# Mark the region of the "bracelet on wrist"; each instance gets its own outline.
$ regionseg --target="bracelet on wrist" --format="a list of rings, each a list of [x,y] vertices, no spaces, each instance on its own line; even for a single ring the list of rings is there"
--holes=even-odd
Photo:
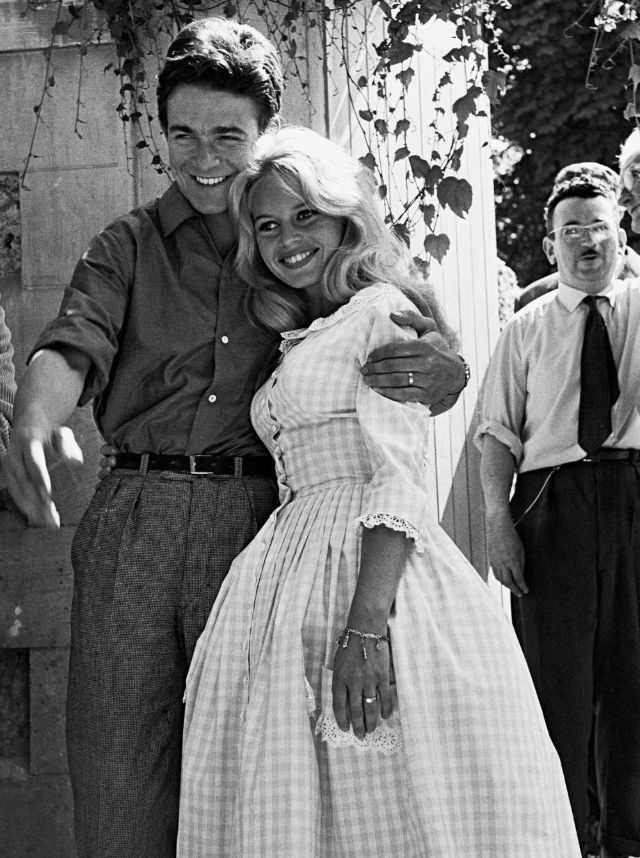
[[[348,627],[346,627],[342,634],[338,637],[337,642],[338,646],[344,649],[348,648],[350,637],[354,635],[360,638],[363,660],[368,660],[365,641],[368,639],[375,640],[375,649],[380,650],[383,642],[388,644],[389,640],[388,636],[372,633],[367,633]]]
[[[457,395],[461,393],[467,386],[469,382],[471,375],[471,371],[469,365],[461,354],[456,355],[461,361],[464,367],[464,378],[463,385],[456,391],[451,392],[447,395]]]

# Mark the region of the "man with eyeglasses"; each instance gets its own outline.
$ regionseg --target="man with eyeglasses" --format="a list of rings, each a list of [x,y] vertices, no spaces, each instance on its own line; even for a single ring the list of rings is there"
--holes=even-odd
[[[529,303],[544,294],[557,288],[558,284],[558,273],[555,271],[534,281],[521,289],[514,301],[513,308],[516,313]],[[618,276],[622,279],[635,278],[640,276],[640,255],[627,244],[621,257]],[[631,210],[628,204],[635,198],[625,188],[622,177],[603,165],[596,165],[596,162],[588,162],[602,171],[603,179],[610,181],[613,189],[618,191],[620,205],[626,207],[631,216]],[[634,137],[633,151],[638,163],[630,168],[640,174],[640,132],[634,132],[623,146],[619,160],[622,168],[625,162],[625,148],[630,140]],[[634,205],[638,207],[636,224],[631,221],[634,232],[640,233],[640,182],[636,186],[636,196]],[[556,182],[562,182],[567,170],[571,171],[577,165],[570,165],[558,173]],[[628,174],[624,180],[628,184],[630,178]]]
[[[544,253],[558,269],[559,287],[532,303],[509,321],[500,336],[483,385],[476,442],[481,450],[481,471],[491,567],[497,579],[511,590],[513,621],[533,677],[549,730],[561,758],[577,829],[586,854],[594,849],[587,838],[591,790],[599,805],[598,847],[600,858],[640,856],[640,502],[640,349],[635,341],[640,327],[640,290],[637,282],[615,278],[627,238],[619,226],[617,191],[605,166],[585,162],[564,169],[555,183],[545,209]],[[510,495],[515,471],[515,492]]]

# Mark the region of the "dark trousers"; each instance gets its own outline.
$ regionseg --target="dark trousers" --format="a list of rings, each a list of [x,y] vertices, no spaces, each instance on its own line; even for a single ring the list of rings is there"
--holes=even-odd
[[[194,647],[232,560],[249,543],[278,500],[274,481],[260,477],[213,477],[153,472],[144,477],[130,472],[115,471],[101,483],[76,533],[72,551],[75,579],[73,603],[68,716],[68,750],[76,813],[76,835],[79,858],[174,858],[177,828],[184,681]]]
[[[530,590],[528,596],[512,600],[514,625],[529,664],[550,733],[561,760],[579,835],[584,843],[589,807],[589,781],[599,804],[600,842],[611,850],[627,855],[640,855],[640,474],[636,466],[627,462],[607,461],[566,465],[555,471],[530,511],[524,512],[540,491],[549,474],[549,468],[519,475],[511,506],[525,548],[525,574]]]

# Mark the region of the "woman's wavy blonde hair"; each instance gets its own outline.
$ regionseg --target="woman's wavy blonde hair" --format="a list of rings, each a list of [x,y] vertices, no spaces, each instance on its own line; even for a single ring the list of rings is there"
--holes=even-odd
[[[277,175],[312,209],[327,215],[344,219],[347,224],[341,246],[332,256],[323,274],[322,285],[325,296],[333,303],[343,305],[358,291],[376,282],[389,282],[402,290],[420,311],[434,319],[439,329],[450,345],[455,345],[455,335],[447,324],[432,290],[415,264],[406,245],[390,231],[384,221],[373,176],[368,168],[336,144],[307,128],[288,126],[262,135],[257,144],[254,159],[236,179],[230,191],[230,209],[238,225],[239,237],[234,266],[237,273],[248,286],[248,312],[253,319],[271,329],[280,332],[307,324],[310,320],[303,296],[274,277],[262,260],[257,246],[251,209],[253,192],[259,180],[268,175]]]

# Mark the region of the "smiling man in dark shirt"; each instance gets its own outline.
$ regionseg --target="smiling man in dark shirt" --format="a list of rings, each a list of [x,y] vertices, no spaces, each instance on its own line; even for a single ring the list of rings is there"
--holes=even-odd
[[[184,678],[196,642],[230,563],[255,534],[278,501],[272,463],[250,425],[249,406],[254,391],[268,370],[277,344],[274,336],[252,325],[245,314],[243,286],[233,276],[231,264],[235,233],[227,212],[228,185],[249,160],[255,142],[279,113],[283,75],[274,46],[252,28],[215,17],[189,25],[173,40],[158,84],[159,117],[167,138],[175,182],[161,198],[114,222],[93,240],[77,266],[57,319],[46,328],[36,345],[16,402],[14,438],[7,471],[11,495],[32,525],[58,526],[44,454],[52,446],[70,458],[80,456],[68,433],[60,430],[77,404],[93,400],[96,422],[105,439],[118,450],[115,470],[102,481],[75,535],[72,557],[75,574],[68,715],[68,746],[76,812],[76,833],[79,858],[170,858],[175,855]],[[452,405],[464,384],[465,366],[424,319],[425,332],[412,356],[381,356],[368,380],[374,386],[396,385],[387,394],[423,401],[435,412]],[[417,383],[406,387],[411,372]]]

